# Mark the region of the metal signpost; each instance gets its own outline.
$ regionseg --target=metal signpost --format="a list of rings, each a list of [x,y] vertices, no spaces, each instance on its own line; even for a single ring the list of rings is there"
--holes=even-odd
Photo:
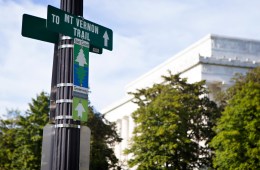
[[[43,138],[42,159],[41,170],[89,170],[90,130],[87,126],[82,126],[80,122],[86,122],[88,119],[88,100],[89,52],[101,54],[103,49],[113,50],[113,34],[112,30],[87,20],[82,17],[83,13],[83,0],[61,0],[60,9],[53,7],[49,5],[47,11],[47,20],[42,18],[37,17],[26,14],[23,15],[22,32],[23,36],[47,42],[54,43],[53,69],[52,73],[50,113],[50,120],[53,124],[46,125],[44,129]]]

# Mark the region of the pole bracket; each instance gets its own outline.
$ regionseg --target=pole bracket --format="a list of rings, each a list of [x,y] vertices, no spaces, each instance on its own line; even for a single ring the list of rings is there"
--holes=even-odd
[[[68,115],[58,115],[60,116],[56,116],[55,119],[55,120],[68,119],[72,119],[72,116]]]
[[[70,40],[73,39],[69,36],[63,36],[62,35],[61,40]]]
[[[55,124],[54,127],[57,128],[76,128],[80,129],[80,125],[72,124]]]
[[[72,103],[74,101],[71,99],[58,99],[60,100],[56,100],[57,105],[59,103]]]
[[[73,85],[73,83],[61,83],[57,84],[57,87],[72,87]]]
[[[72,44],[62,44],[64,45],[60,45],[59,44],[58,49],[67,48],[74,48],[74,45]]]

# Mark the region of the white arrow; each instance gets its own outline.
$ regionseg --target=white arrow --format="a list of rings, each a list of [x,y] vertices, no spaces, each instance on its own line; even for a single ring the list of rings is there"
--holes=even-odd
[[[86,111],[85,110],[82,104],[80,103],[78,103],[77,107],[75,109],[78,113],[78,117],[82,118],[82,113]]]
[[[107,32],[108,31],[106,31],[103,36],[104,40],[104,46],[107,47],[108,46],[108,42],[109,38]]]

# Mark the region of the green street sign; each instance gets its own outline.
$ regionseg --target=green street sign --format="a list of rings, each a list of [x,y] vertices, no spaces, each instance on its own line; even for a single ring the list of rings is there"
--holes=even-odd
[[[52,43],[56,43],[58,42],[59,34],[51,31],[46,28],[46,19],[41,18],[33,16],[27,14],[23,14],[22,27],[22,33],[21,31],[22,36],[39,40]]]
[[[23,14],[22,25],[22,30],[21,32],[22,36],[34,39],[40,40],[45,42],[54,43],[58,43],[59,39],[59,33],[50,31],[46,27],[46,19],[41,18],[26,14]],[[90,44],[89,50],[94,53],[101,54],[102,54],[103,50],[102,48],[99,48]]]
[[[112,50],[113,46],[113,33],[111,29],[102,26],[87,20],[86,20],[82,17],[76,16],[59,9],[52,6],[48,5],[47,22],[47,29],[56,32],[75,38],[77,38],[90,42],[90,44],[94,45],[98,47],[103,48],[110,50]]]
[[[74,96],[73,98],[72,109],[72,117],[74,120],[78,120],[86,122],[88,119],[88,100],[86,99],[79,98]]]

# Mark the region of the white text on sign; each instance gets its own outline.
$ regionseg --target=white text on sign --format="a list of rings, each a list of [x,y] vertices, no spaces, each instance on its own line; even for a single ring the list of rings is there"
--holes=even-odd
[[[89,32],[91,32],[98,35],[99,33],[99,27],[93,24],[87,22],[78,18],[74,18],[73,16],[66,14],[64,14],[64,22],[68,24],[71,24],[73,27],[74,36],[85,40],[90,41],[89,35],[88,31]],[[60,17],[58,15],[52,14],[52,22],[55,24],[59,25],[60,23]],[[77,25],[76,26],[76,27],[73,26]],[[86,31],[84,31],[85,29]],[[86,32],[87,30],[88,32]]]

